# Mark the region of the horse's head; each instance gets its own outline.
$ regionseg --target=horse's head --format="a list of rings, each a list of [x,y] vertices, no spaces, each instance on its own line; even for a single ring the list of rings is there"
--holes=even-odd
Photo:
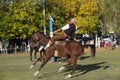
[[[46,37],[48,36],[44,35],[44,33],[40,32],[34,32],[31,37],[30,40],[32,42],[36,42],[41,40]]]
[[[48,42],[50,38],[49,38],[45,35],[43,34],[45,33],[39,32],[34,32],[31,37],[30,40],[30,44],[31,46],[35,46],[39,43],[41,45],[45,46]]]

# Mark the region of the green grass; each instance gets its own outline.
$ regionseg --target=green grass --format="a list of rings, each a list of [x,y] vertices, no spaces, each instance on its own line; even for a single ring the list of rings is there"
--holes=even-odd
[[[36,71],[38,68],[40,64],[40,62],[38,62],[34,68],[30,70],[29,68],[31,63],[29,60],[29,53],[19,53],[15,54],[5,54],[0,55],[0,80],[64,80],[65,75],[69,73],[71,68],[66,69],[65,71],[61,73],[57,73],[57,71],[61,66],[65,64],[66,63],[56,62],[48,62],[48,64],[43,68],[38,76],[34,77],[33,75]],[[95,58],[94,59],[90,57],[92,55],[88,54],[86,54],[80,59],[82,60],[78,60],[78,64],[77,69],[75,73],[71,79],[69,80],[120,80],[120,48],[116,48],[115,50],[103,49],[99,48],[101,49],[97,49],[97,53]]]

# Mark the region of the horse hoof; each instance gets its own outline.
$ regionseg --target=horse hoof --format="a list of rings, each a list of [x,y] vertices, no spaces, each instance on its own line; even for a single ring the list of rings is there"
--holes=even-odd
[[[35,66],[33,65],[31,65],[30,68],[31,69]]]
[[[64,78],[67,79],[68,79],[72,77],[72,76],[73,75],[69,74]]]
[[[36,71],[34,74],[34,76],[37,76],[39,72],[40,71]]]
[[[60,67],[62,68],[59,68],[58,72],[60,73],[61,72],[66,68],[64,67]]]

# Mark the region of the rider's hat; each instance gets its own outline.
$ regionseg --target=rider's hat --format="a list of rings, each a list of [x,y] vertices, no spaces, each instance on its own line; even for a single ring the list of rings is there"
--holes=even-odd
[[[72,23],[76,24],[76,21],[73,17],[71,20],[70,18],[70,23]]]

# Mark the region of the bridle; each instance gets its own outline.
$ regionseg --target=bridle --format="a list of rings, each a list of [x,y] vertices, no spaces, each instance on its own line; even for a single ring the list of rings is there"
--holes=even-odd
[[[39,40],[38,43],[42,41],[46,38],[50,36],[45,36],[45,37]]]

